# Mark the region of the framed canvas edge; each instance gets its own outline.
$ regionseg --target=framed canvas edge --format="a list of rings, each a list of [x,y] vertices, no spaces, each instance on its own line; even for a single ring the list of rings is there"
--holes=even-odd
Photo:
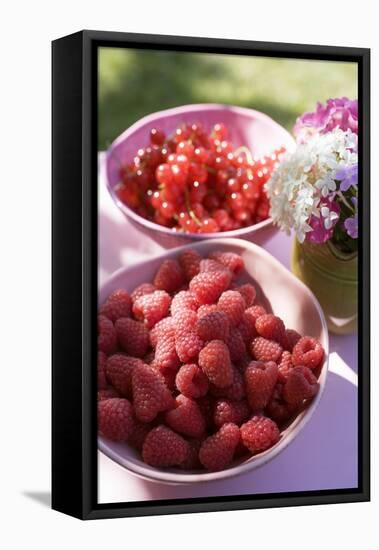
[[[80,507],[76,506],[74,512],[55,506],[53,496],[53,508],[83,519],[98,519],[103,518],[248,509],[259,508],[369,501],[370,497],[370,379],[369,372],[370,350],[370,269],[369,201],[370,155],[370,49],[364,48],[325,46],[186,37],[95,31],[86,30],[71,36],[80,36],[82,41],[82,95],[81,100],[82,132],[82,161],[80,167],[80,184],[82,204],[82,273],[80,273],[82,297],[82,368],[80,374],[81,396],[81,448],[76,450],[81,466],[81,489]],[[194,499],[177,499],[173,501],[153,501],[133,503],[97,504],[96,402],[94,398],[96,381],[90,367],[93,356],[93,336],[96,332],[96,317],[93,306],[97,303],[97,249],[93,241],[94,230],[97,226],[97,106],[95,100],[97,77],[96,51],[99,46],[123,46],[151,47],[203,51],[223,51],[230,54],[261,55],[268,53],[277,57],[293,57],[309,59],[332,59],[358,62],[359,71],[360,129],[360,156],[363,160],[360,166],[364,198],[360,222],[361,230],[360,293],[359,297],[361,321],[359,344],[359,410],[361,429],[359,433],[359,488],[301,493],[259,495]],[[64,42],[66,37],[52,43]]]

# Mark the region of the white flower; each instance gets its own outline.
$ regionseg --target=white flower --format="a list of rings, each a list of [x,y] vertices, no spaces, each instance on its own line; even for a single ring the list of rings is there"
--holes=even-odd
[[[340,166],[357,162],[357,146],[356,135],[349,130],[345,132],[339,129],[335,129],[331,132],[324,134],[316,134],[310,137],[308,141],[299,144],[293,153],[285,155],[267,183],[265,187],[271,203],[270,214],[275,224],[288,233],[294,228],[298,239],[302,242],[305,238],[306,233],[312,230],[309,221],[312,216],[320,217],[321,212],[326,229],[330,228],[335,220],[336,212],[331,212],[325,207],[320,208],[320,200],[329,196],[332,198],[336,189],[335,174]]]
[[[334,224],[334,223],[339,217],[339,216],[336,212],[331,210],[326,206],[322,206],[321,209],[321,214],[324,219],[324,225],[325,229],[329,230]]]

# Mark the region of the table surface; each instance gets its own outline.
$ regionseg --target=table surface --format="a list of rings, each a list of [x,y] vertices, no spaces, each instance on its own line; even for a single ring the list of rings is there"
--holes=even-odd
[[[329,370],[326,386],[320,403],[309,422],[290,445],[270,462],[255,470],[234,478],[210,483],[199,483],[192,486],[170,485],[144,480],[131,473],[98,451],[98,494],[100,503],[153,500],[249,494],[289,492],[357,487],[358,428],[357,423],[357,335],[345,336],[330,335],[330,347]],[[111,199],[104,182],[104,155],[100,152],[99,159],[99,280],[100,285],[118,268],[132,265],[162,252],[162,247],[146,236],[138,232],[126,219]],[[264,247],[288,268],[289,264],[291,239],[282,233],[277,233]]]

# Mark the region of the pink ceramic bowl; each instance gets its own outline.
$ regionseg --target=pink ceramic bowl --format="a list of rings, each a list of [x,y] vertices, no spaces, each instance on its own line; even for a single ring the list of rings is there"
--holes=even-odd
[[[178,257],[187,247],[195,248],[201,255],[205,256],[215,249],[220,250],[233,251],[242,255],[246,268],[245,281],[251,281],[257,288],[257,301],[265,305],[268,311],[273,311],[282,318],[288,328],[292,328],[303,334],[319,338],[324,348],[326,358],[319,378],[320,388],[318,394],[307,409],[300,413],[292,423],[285,429],[276,445],[264,452],[243,461],[236,461],[230,468],[217,472],[184,471],[179,469],[157,469],[145,464],[138,453],[126,444],[113,442],[100,436],[98,442],[100,450],[119,464],[135,474],[146,479],[172,484],[187,484],[224,479],[255,469],[273,458],[284,449],[299,434],[313,414],[320,401],[327,377],[328,361],[328,331],[323,313],[316,299],[309,289],[269,253],[260,247],[244,240],[223,238],[215,240],[208,240],[193,244],[165,253],[132,267],[118,270],[100,289],[99,301],[101,305],[110,293],[120,287],[130,291],[143,282],[151,281],[163,259]],[[301,467],[301,456],[297,467]]]
[[[254,156],[263,156],[282,146],[290,151],[294,149],[295,143],[291,135],[281,126],[266,115],[254,110],[234,106],[213,104],[200,104],[198,105],[188,105],[155,113],[141,119],[129,128],[115,140],[106,153],[106,179],[109,192],[117,205],[134,226],[166,248],[180,246],[189,242],[224,237],[238,237],[262,244],[271,236],[275,230],[270,219],[251,226],[232,231],[209,234],[177,233],[170,229],[147,220],[141,217],[119,200],[114,190],[119,181],[119,173],[120,159],[127,159],[132,160],[139,148],[145,147],[148,143],[149,132],[154,126],[164,130],[166,134],[172,133],[176,127],[185,122],[191,123],[200,122],[205,128],[209,129],[217,122],[225,123],[230,131],[230,138],[235,147],[246,145],[251,151]]]

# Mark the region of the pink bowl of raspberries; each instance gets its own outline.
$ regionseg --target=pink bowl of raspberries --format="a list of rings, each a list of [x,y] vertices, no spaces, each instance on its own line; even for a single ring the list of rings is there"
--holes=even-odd
[[[139,120],[118,137],[107,150],[105,171],[108,189],[114,201],[131,223],[141,231],[167,248],[184,245],[191,241],[223,237],[242,237],[261,244],[275,231],[269,213],[269,202],[264,186],[284,153],[293,149],[295,144],[291,135],[281,126],[265,114],[254,110],[229,105],[207,104],[183,106],[151,114]]]
[[[98,356],[97,363],[99,448],[108,456],[132,472],[147,479],[170,483],[191,483],[231,477],[258,467],[273,458],[287,446],[306,424],[318,404],[326,381],[328,358],[328,334],[322,310],[311,292],[269,253],[256,245],[242,240],[224,238],[184,246],[135,266],[117,271],[100,289],[98,323]]]

